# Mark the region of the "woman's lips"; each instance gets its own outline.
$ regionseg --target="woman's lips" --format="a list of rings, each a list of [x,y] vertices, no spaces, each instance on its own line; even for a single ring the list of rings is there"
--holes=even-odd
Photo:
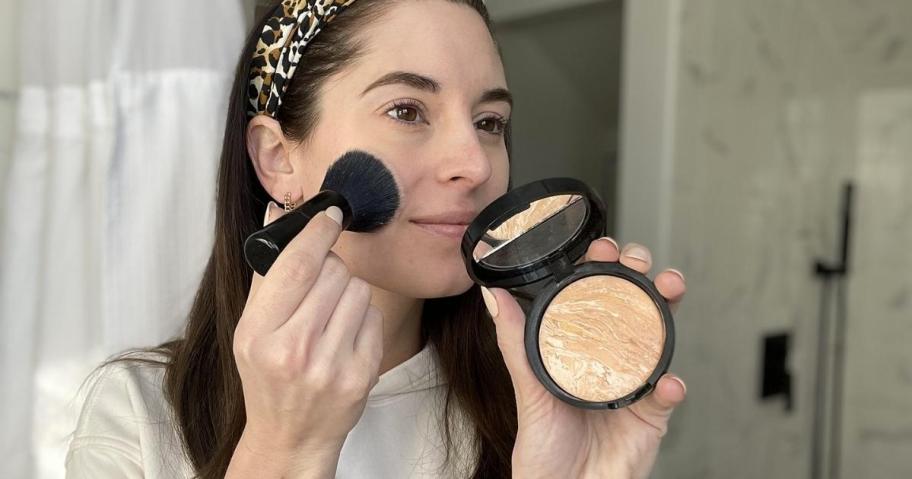
[[[467,224],[432,223],[421,223],[412,221],[412,223],[426,231],[433,234],[450,238],[460,239],[463,237],[468,226]]]
[[[469,224],[477,215],[477,211],[468,207],[455,207],[455,204],[451,210],[433,214],[426,214],[413,217],[409,220],[425,231],[435,235],[451,239],[462,239]]]

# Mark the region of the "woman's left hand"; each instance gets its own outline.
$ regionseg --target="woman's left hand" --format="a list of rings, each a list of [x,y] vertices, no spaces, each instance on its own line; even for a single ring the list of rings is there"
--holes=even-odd
[[[524,344],[524,313],[513,297],[503,289],[493,288],[484,295],[496,327],[499,347],[511,376],[517,401],[518,431],[512,457],[513,477],[526,479],[535,478],[644,478],[649,476],[673,409],[684,400],[686,389],[682,379],[666,373],[648,396],[628,407],[615,410],[588,410],[569,405],[547,391],[534,374],[527,359]],[[644,246],[630,243],[621,252],[613,239],[603,237],[590,245],[584,261],[619,262],[646,275],[651,267],[651,254]],[[684,277],[676,270],[665,270],[654,279],[658,291],[668,300],[673,312],[685,293]]]

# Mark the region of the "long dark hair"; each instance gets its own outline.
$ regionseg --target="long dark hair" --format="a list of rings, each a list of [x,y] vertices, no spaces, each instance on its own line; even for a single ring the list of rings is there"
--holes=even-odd
[[[268,13],[252,29],[239,60],[230,99],[218,176],[214,246],[190,312],[184,335],[155,349],[164,355],[164,388],[186,453],[200,478],[223,478],[246,422],[243,393],[232,350],[233,336],[248,294],[252,274],[243,257],[242,246],[246,237],[261,227],[262,213],[271,199],[258,181],[246,149],[248,63]],[[494,327],[486,312],[477,285],[462,295],[425,300],[421,331],[422,339],[434,345],[439,353],[442,371],[448,383],[441,419],[445,430],[446,460],[450,461],[456,428],[467,428],[473,438],[477,458],[473,478],[506,478],[511,476],[511,457],[517,429],[515,400],[511,381],[496,342]],[[364,48],[351,35],[380,17],[393,2],[381,0],[358,0],[322,30],[308,46],[276,116],[288,138],[305,139],[314,129],[318,116],[318,92],[327,78],[358,58]],[[493,26],[482,0],[450,0],[476,9],[494,39]],[[461,409],[469,424],[457,424],[453,408]],[[510,154],[509,128],[504,137]]]

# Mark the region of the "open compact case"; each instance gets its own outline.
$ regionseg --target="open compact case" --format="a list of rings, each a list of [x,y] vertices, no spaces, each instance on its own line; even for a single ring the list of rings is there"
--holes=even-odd
[[[674,342],[673,318],[666,301],[646,276],[617,262],[578,262],[585,254],[591,242],[603,236],[606,209],[597,194],[581,181],[570,178],[552,178],[534,182],[511,190],[484,209],[469,226],[462,241],[462,253],[469,275],[478,285],[508,289],[520,303],[526,302],[525,348],[531,367],[541,383],[558,398],[577,407],[592,409],[616,409],[632,404],[652,391],[671,361]]]

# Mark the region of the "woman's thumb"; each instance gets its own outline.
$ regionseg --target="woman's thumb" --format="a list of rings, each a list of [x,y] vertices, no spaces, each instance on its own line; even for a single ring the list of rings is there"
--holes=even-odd
[[[495,324],[498,345],[511,376],[518,401],[528,392],[532,392],[532,388],[541,388],[529,364],[526,353],[524,341],[525,315],[518,303],[506,290],[498,288],[489,289],[481,287],[482,293],[486,307]]]

